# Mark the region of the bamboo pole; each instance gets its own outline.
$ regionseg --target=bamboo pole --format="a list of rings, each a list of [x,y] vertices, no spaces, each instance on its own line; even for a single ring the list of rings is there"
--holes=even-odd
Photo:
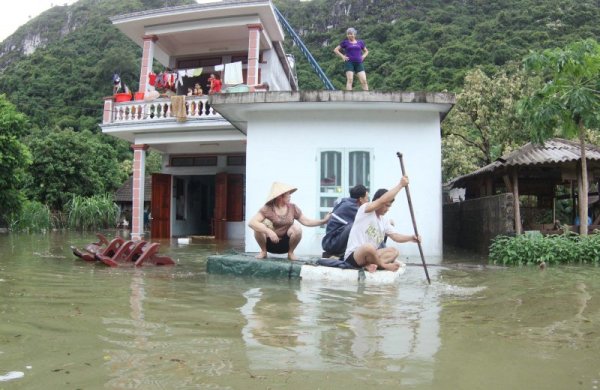
[[[414,231],[415,236],[419,237],[417,226],[411,199],[410,192],[408,184],[405,188],[407,198],[410,212]],[[426,277],[429,284],[432,284],[429,276],[428,271],[423,252],[422,247],[420,240],[417,241],[417,242],[422,262]],[[397,155],[399,159],[401,168],[402,175],[405,176],[405,172],[402,153],[398,152],[397,151]]]

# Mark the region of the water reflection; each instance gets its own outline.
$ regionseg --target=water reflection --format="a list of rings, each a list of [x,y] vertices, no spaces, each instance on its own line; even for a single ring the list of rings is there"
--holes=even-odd
[[[115,337],[100,336],[102,340],[112,345],[122,347],[122,349],[105,349],[103,358],[109,371],[114,377],[107,383],[114,388],[135,388],[144,382],[146,367],[145,360],[150,359],[148,337],[153,334],[158,325],[145,322],[143,304],[145,296],[144,283],[141,270],[135,269],[131,277],[129,301],[130,313],[130,319],[118,317],[103,317],[102,321],[108,333],[113,333]]]
[[[358,367],[400,373],[404,384],[428,383],[433,379],[433,368],[434,357],[440,346],[439,329],[440,297],[433,288],[424,287],[422,283],[410,283],[400,286],[377,287],[373,286],[335,286],[301,282],[298,288],[282,296],[282,291],[262,287],[250,288],[243,293],[246,303],[239,308],[246,321],[241,333],[246,346],[246,351],[251,369],[295,369],[311,371],[350,371]],[[286,302],[282,306],[279,301]]]

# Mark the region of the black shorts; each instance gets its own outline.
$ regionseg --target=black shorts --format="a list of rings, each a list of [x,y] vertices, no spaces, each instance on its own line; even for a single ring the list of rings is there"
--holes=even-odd
[[[357,264],[354,258],[354,252],[352,252],[345,260],[345,262],[349,263],[351,265],[356,268],[362,268],[362,266]]]
[[[288,253],[289,251],[289,237],[287,234],[282,237],[281,236],[278,243],[274,243],[269,239],[271,238],[267,237],[266,248],[269,253],[281,254]]]

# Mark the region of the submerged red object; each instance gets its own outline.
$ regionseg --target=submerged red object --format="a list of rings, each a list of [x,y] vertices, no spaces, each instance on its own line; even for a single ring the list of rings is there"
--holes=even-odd
[[[86,261],[94,261],[96,260],[95,256],[97,253],[101,253],[105,255],[112,256],[123,243],[124,241],[122,238],[118,237],[115,238],[109,242],[107,238],[103,235],[97,232],[98,241],[89,244],[82,250],[79,249],[73,246],[71,246],[72,251],[74,255]]]
[[[126,266],[140,266],[145,263],[149,263],[155,265],[174,265],[175,263],[173,259],[167,256],[162,256],[158,254],[160,243],[150,243],[142,240],[138,241],[126,241],[119,237],[115,238],[109,242],[102,234],[97,233],[99,240],[86,246],[83,250],[71,246],[74,255],[86,261],[98,261],[111,267]]]

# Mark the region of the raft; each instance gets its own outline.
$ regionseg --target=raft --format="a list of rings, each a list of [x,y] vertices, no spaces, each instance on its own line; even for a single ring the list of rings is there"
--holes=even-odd
[[[366,272],[362,269],[345,269],[325,266],[317,264],[318,259],[304,259],[293,261],[281,258],[256,259],[253,254],[238,253],[234,254],[223,254],[209,256],[207,262],[207,273],[224,275],[281,279],[295,279],[304,282],[328,282],[348,284],[364,283],[369,284],[396,284],[406,269],[405,264],[401,263],[401,267],[396,271],[379,270],[372,273]]]

